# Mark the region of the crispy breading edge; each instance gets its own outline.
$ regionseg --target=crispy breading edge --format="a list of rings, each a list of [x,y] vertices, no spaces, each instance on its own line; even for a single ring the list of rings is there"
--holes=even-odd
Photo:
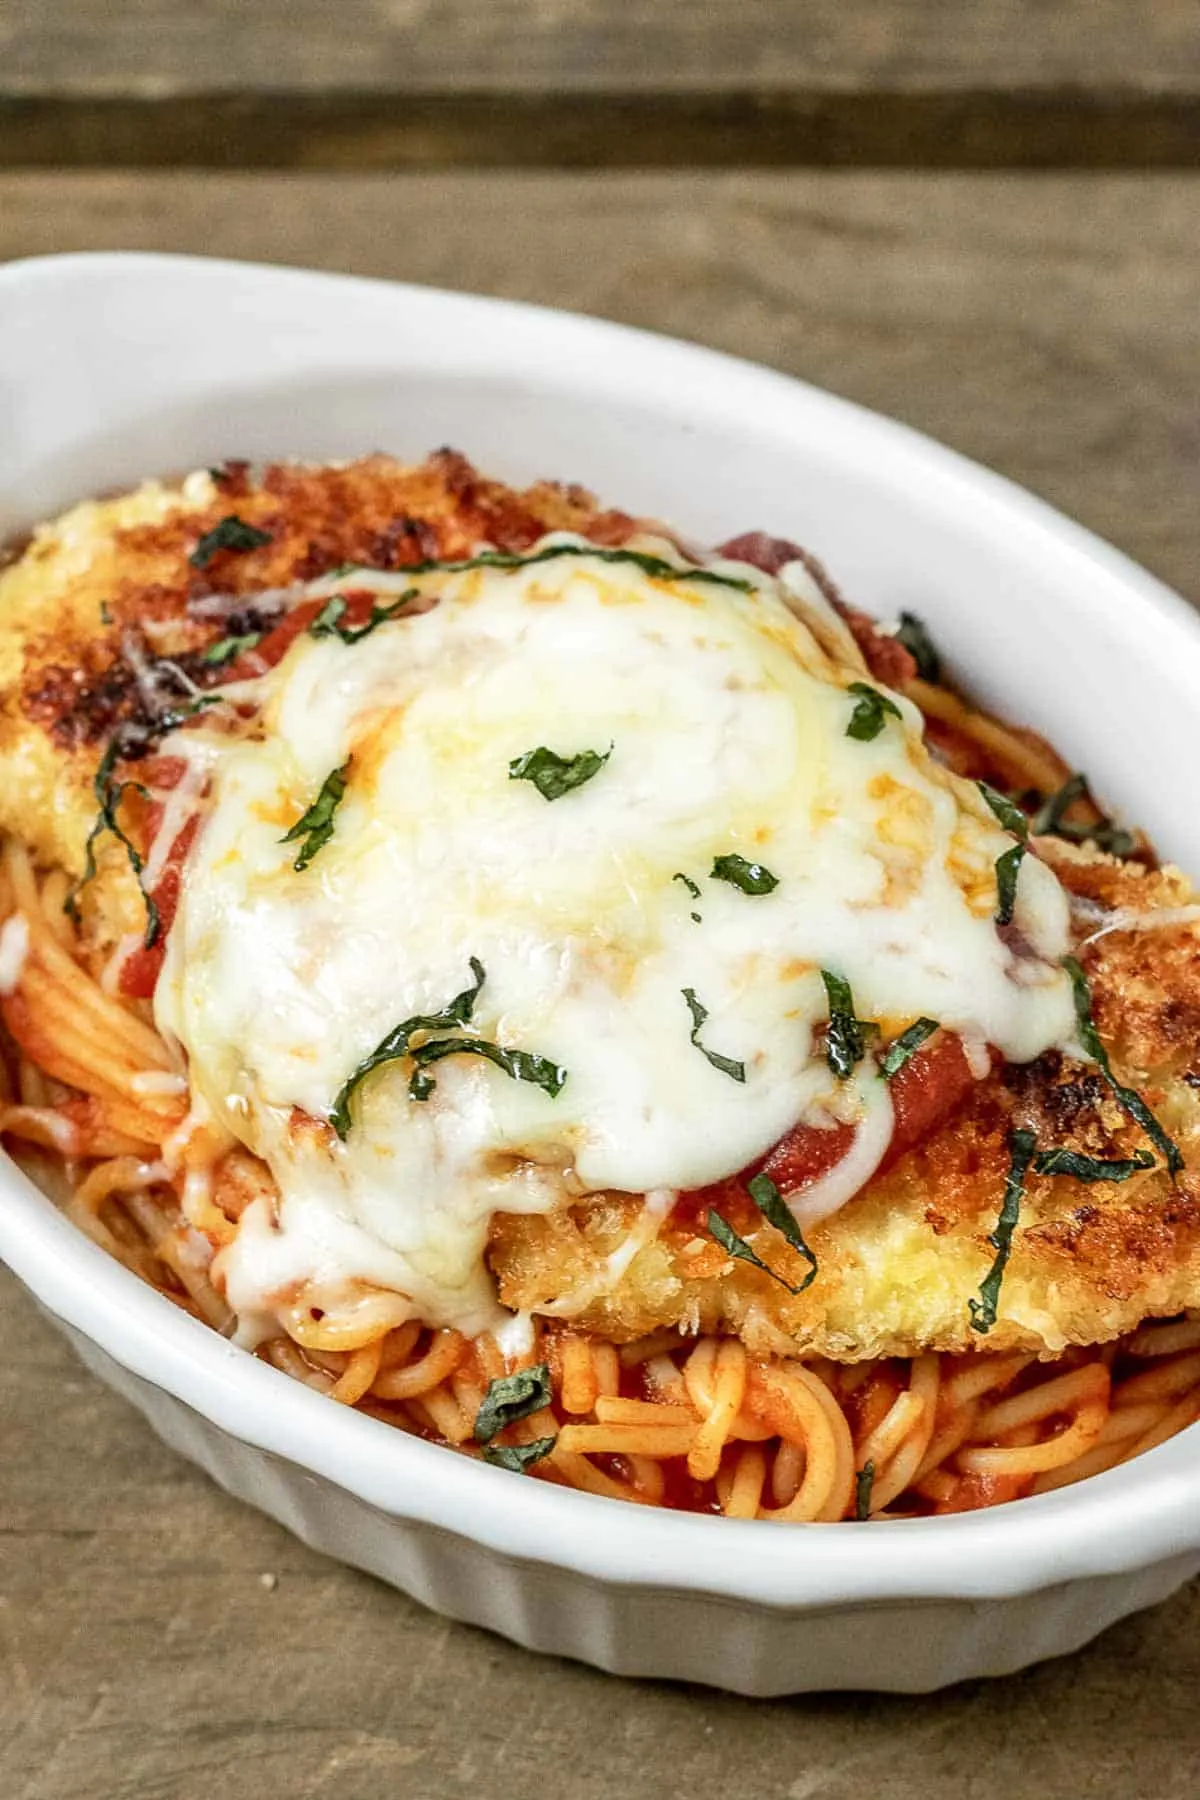
[[[1003,1140],[1015,1102],[1002,1082],[983,1083],[953,1128],[921,1146],[814,1235],[823,1277],[800,1299],[693,1233],[677,1241],[669,1228],[634,1258],[620,1284],[584,1307],[576,1321],[620,1340],[670,1321],[695,1329],[736,1329],[762,1353],[818,1352],[846,1359],[982,1347],[965,1310],[992,1258],[988,1240],[1003,1183]],[[176,622],[183,647],[220,633],[188,622],[182,601],[195,586],[185,550],[229,510],[275,529],[269,576],[247,566],[247,589],[294,577],[302,557],[304,484],[229,496],[202,472],[178,488],[152,482],[118,499],[86,502],[39,529],[20,558],[0,574],[0,827],[23,837],[39,862],[79,873],[95,807],[92,781],[101,746],[62,743],[23,710],[32,675],[110,653],[146,591],[175,596],[158,614]],[[1067,1343],[1110,1339],[1150,1314],[1176,1311],[1200,1295],[1200,1190],[1190,1169],[1174,1189],[1158,1169],[1124,1188],[1089,1187],[1061,1178],[1032,1182],[987,1348],[1057,1352]],[[1124,1079],[1156,1089],[1156,1105],[1172,1132],[1191,1143],[1200,1123],[1197,1096],[1181,1078],[1200,1039],[1200,942],[1194,932],[1113,934],[1094,946],[1089,965],[1097,1019]],[[490,1252],[504,1299],[516,1307],[579,1296],[634,1223],[636,1198],[596,1197],[550,1220],[498,1215]],[[522,496],[480,480],[460,458],[408,468],[381,457],[348,467],[382,472],[419,499],[461,550],[479,524],[477,491],[493,506],[522,508],[543,529],[584,529],[595,515],[590,496],[546,483]],[[1073,891],[1100,906],[1188,905],[1193,891],[1177,870],[1147,871],[1055,841],[1038,846]],[[136,925],[141,910],[123,855],[109,848],[91,904],[93,929],[105,938]],[[1099,1124],[1111,1154],[1137,1146],[1138,1134],[1110,1108]],[[786,1251],[765,1230],[751,1235],[760,1252],[786,1269]],[[119,616],[106,621],[101,605],[118,590],[127,597]],[[1095,1121],[1076,1146],[1096,1150]]]
[[[1012,1123],[1035,1124],[1041,1141],[1095,1156],[1131,1156],[1146,1141],[1085,1063],[1010,1069],[981,1082],[957,1116],[808,1236],[821,1270],[815,1283],[799,1297],[756,1269],[729,1257],[701,1230],[666,1227],[633,1257],[617,1285],[593,1296],[607,1260],[637,1226],[641,1203],[629,1196],[599,1196],[551,1217],[500,1216],[494,1221],[490,1257],[504,1303],[518,1309],[560,1308],[577,1326],[623,1342],[669,1323],[690,1331],[736,1331],[757,1354],[818,1354],[849,1361],[934,1350],[1027,1350],[1050,1356],[1071,1345],[1109,1341],[1151,1316],[1166,1316],[1200,1303],[1200,1095],[1182,1077],[1200,1071],[1200,926],[1182,925],[1163,930],[1108,933],[1084,949],[1097,1017],[1120,1078],[1149,1095],[1161,1120],[1184,1148],[1188,1166],[1176,1185],[1161,1166],[1125,1184],[1084,1184],[1067,1177],[1031,1177],[1001,1290],[998,1323],[983,1337],[972,1329],[968,1307],[995,1255],[987,1239],[997,1219],[1008,1163],[1006,1139]],[[1197,898],[1183,874],[1170,867],[1155,872],[1052,839],[1037,845],[1075,895],[1107,910],[1187,907]],[[800,1268],[779,1235],[760,1223],[744,1232],[760,1256],[794,1283]]]
[[[458,453],[445,450],[413,465],[380,454],[340,465],[270,465],[254,473],[242,462],[192,474],[173,486],[152,480],[128,494],[85,502],[37,528],[21,554],[0,572],[0,828],[22,838],[38,864],[80,876],[97,805],[92,783],[107,737],[128,708],[118,692],[110,724],[102,722],[111,687],[133,680],[122,651],[125,634],[155,627],[154,654],[186,659],[225,633],[220,621],[192,616],[188,603],[208,590],[251,602],[254,592],[302,581],[349,560],[373,561],[396,551],[396,566],[428,554],[462,555],[483,541],[520,548],[552,529],[600,531],[616,542],[633,523],[622,514],[599,514],[592,496],[580,488],[541,481],[522,492],[484,478]],[[84,922],[90,941],[103,946],[140,927],[143,906],[120,848],[107,838],[99,846],[99,876],[83,897]],[[231,513],[267,533],[270,541],[247,556],[224,552],[198,570],[188,559],[202,535]]]
[[[57,665],[82,670],[86,657],[112,643],[115,625],[106,621],[101,610],[111,592],[124,581],[121,533],[204,511],[213,500],[213,484],[204,475],[185,491],[152,481],[117,499],[85,502],[37,529],[21,557],[0,572],[0,828],[22,839],[42,866],[60,866],[75,878],[83,871],[85,842],[97,811],[92,785],[100,752],[92,745],[61,745],[25,712],[23,702],[34,671]],[[136,918],[137,902],[123,857],[107,847],[101,853],[115,930],[127,928]]]

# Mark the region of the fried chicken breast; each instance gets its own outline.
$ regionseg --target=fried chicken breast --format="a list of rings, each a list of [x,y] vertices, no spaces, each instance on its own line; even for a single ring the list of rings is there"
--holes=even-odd
[[[1027,1065],[1001,1064],[965,1084],[932,1126],[807,1238],[808,1261],[760,1214],[738,1177],[680,1199],[666,1218],[650,1217],[640,1194],[591,1193],[546,1215],[496,1211],[486,1254],[504,1305],[562,1318],[621,1342],[666,1326],[739,1333],[755,1352],[817,1354],[844,1361],[981,1347],[1051,1353],[1116,1337],[1142,1320],[1200,1304],[1200,912],[1185,876],[1046,835],[1033,843],[1073,898],[1077,950],[1114,1080],[1089,1056],[1053,1053]],[[550,530],[575,531],[602,545],[623,543],[635,523],[575,488],[545,482],[519,493],[482,478],[460,456],[444,450],[416,468],[379,456],[339,468],[250,467],[240,463],[78,507],[38,532],[0,575],[0,829],[24,840],[39,863],[82,876],[97,805],[95,775],[114,732],[132,746],[228,676],[229,656],[215,648],[273,629],[304,585],[349,562],[396,570],[435,558],[465,557],[483,545],[520,553]],[[96,957],[138,922],[141,900],[120,844],[108,839],[82,901],[85,933]],[[1013,1170],[1013,1133],[1029,1133],[1084,1174],[1026,1170],[994,1324],[984,1333],[972,1308],[1001,1251],[996,1232]],[[869,662],[902,691],[912,661],[858,613],[845,615]],[[1135,1089],[1183,1157],[1174,1176],[1154,1148],[1118,1093]],[[755,1259],[713,1238],[713,1213]],[[1086,1178],[1089,1167],[1125,1164],[1122,1178]]]

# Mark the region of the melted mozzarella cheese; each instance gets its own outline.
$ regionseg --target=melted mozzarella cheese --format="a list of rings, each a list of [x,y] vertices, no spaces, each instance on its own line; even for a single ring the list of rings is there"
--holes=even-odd
[[[253,689],[260,712],[243,738],[189,730],[177,742],[212,784],[156,998],[158,1022],[187,1048],[193,1083],[219,1118],[268,1163],[281,1191],[277,1207],[255,1200],[217,1268],[248,1339],[299,1301],[347,1314],[374,1289],[400,1296],[414,1316],[475,1332],[500,1317],[482,1257],[491,1213],[549,1209],[604,1189],[663,1196],[743,1170],[799,1121],[860,1126],[847,1170],[810,1200],[809,1218],[833,1210],[871,1175],[890,1135],[890,1102],[869,1061],[847,1082],[834,1078],[814,1037],[827,1016],[823,968],[850,982],[858,1015],[894,1032],[922,1014],[1021,1062],[1072,1036],[1072,997],[1058,961],[1068,947],[1068,904],[1051,871],[1026,857],[1009,942],[995,930],[995,858],[1012,845],[975,792],[929,759],[916,710],[901,697],[873,740],[850,737],[856,652],[802,586],[723,562],[712,566],[744,587],[651,576],[634,564],[584,556],[412,578],[434,607],[380,626],[359,644],[305,634]],[[409,1098],[410,1059],[391,1062],[360,1085],[344,1143],[324,1123],[346,1078],[402,1020],[436,1011],[472,984],[471,958],[486,972],[466,1034],[549,1059],[567,1072],[556,1096],[473,1055],[436,1062],[429,1099]],[[608,758],[588,782],[550,802],[509,764],[542,745],[567,758],[589,749]],[[285,836],[337,768],[348,778],[330,838],[302,871]],[[714,859],[732,852],[769,868],[778,886],[756,896],[712,875]],[[708,1012],[698,1029],[684,989]]]

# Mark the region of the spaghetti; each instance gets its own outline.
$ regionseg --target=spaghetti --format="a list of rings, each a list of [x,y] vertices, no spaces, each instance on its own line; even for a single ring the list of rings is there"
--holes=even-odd
[[[1105,820],[1082,779],[1038,735],[999,722],[941,684],[930,645],[916,658],[905,644],[845,605],[819,565],[797,546],[753,532],[724,546],[717,567],[698,565],[658,526],[639,551],[643,524],[621,513],[601,512],[582,490],[541,483],[521,494],[484,479],[459,456],[443,451],[414,469],[377,457],[343,467],[274,466],[257,472],[238,462],[191,479],[174,498],[153,486],[116,504],[108,526],[104,507],[71,516],[70,555],[55,561],[55,527],[46,528],[38,556],[13,566],[0,626],[23,671],[11,694],[0,695],[0,819],[0,1136],[15,1158],[85,1234],[175,1304],[219,1332],[231,1334],[255,1306],[231,1308],[226,1253],[237,1249],[243,1220],[281,1229],[286,1196],[267,1162],[252,1154],[204,1104],[200,1060],[192,1059],[193,1089],[171,1030],[160,1036],[150,1011],[177,905],[202,888],[184,890],[184,863],[205,847],[199,824],[211,766],[168,735],[190,722],[231,743],[254,720],[255,686],[288,652],[341,657],[391,619],[411,620],[436,607],[447,634],[467,613],[419,582],[436,570],[448,579],[472,570],[489,580],[508,570],[517,593],[527,564],[565,580],[581,556],[593,558],[592,587],[615,565],[628,580],[701,584],[704,596],[750,592],[747,572],[806,571],[810,581],[792,580],[787,610],[803,620],[808,663],[841,671],[806,701],[825,722],[823,745],[853,759],[844,793],[881,802],[878,853],[895,922],[923,881],[930,854],[929,818],[952,774],[988,785],[987,806],[1010,835],[1002,857],[973,867],[968,851],[994,823],[957,815],[970,830],[954,839],[955,880],[972,904],[976,938],[994,950],[997,928],[1013,933],[1004,952],[1029,965],[1037,948],[1036,907],[1014,922],[1013,893],[1030,834],[1055,833],[1068,860],[1089,842],[1127,860],[1078,869],[1060,899],[1072,908],[1079,954],[1094,968],[1116,958],[1107,933],[1161,932],[1165,1022],[1156,1038],[1152,1010],[1135,1013],[1143,1041],[1117,1065],[1169,1073],[1177,1091],[1200,1090],[1200,1071],[1181,1066],[1170,1030],[1191,991],[1180,971],[1191,951],[1183,938],[1198,912],[1184,883],[1155,870],[1149,847]],[[639,1184],[601,1177],[580,1183],[597,1206],[577,1231],[572,1206],[495,1211],[489,1248],[501,1297],[530,1320],[521,1348],[450,1313],[464,1329],[435,1328],[415,1318],[405,1282],[350,1275],[349,1304],[330,1311],[305,1277],[277,1283],[256,1354],[281,1373],[393,1427],[537,1479],[635,1503],[790,1523],[919,1516],[966,1510],[1041,1492],[1099,1472],[1142,1452],[1200,1417],[1200,1312],[1142,1325],[1115,1337],[1139,1312],[1075,1311],[1075,1334],[1114,1340],[1042,1360],[1026,1345],[875,1356],[853,1336],[860,1318],[833,1317],[839,1298],[837,1247],[821,1239],[822,1272],[799,1227],[822,1224],[845,1200],[861,1198],[875,1222],[872,1251],[884,1242],[894,1196],[916,1214],[964,1334],[947,1339],[912,1310],[886,1347],[918,1350],[925,1341],[971,1342],[958,1274],[978,1275],[982,1195],[1004,1179],[996,1161],[1014,1119],[1037,1116],[1049,1145],[1088,1181],[1128,1181],[1123,1223],[1097,1207],[1077,1205],[1078,1189],[1034,1221],[1055,1282],[1077,1261],[1084,1294],[1137,1296],[1167,1267],[1200,1267],[1200,1195],[1171,1190],[1172,1237],[1152,1199],[1167,1179],[1137,1137],[1149,1120],[1154,1146],[1179,1154],[1145,1101],[1119,1082],[1104,1059],[1066,1072],[1035,1050],[993,1070],[994,1038],[980,1025],[973,1038],[909,1013],[891,1020],[887,1056],[879,1063],[863,1032],[881,1034],[879,1021],[856,1019],[850,984],[822,969],[829,1002],[828,1039],[823,1011],[808,1059],[851,1085],[869,1067],[876,1131],[860,1129],[868,1114],[846,1106],[814,1120],[801,1107],[749,1182],[750,1167],[708,1186],[659,1188],[643,1197]],[[464,1033],[486,973],[472,953],[472,987],[440,995],[398,1026],[360,1064],[357,1050],[307,1108],[288,1090],[300,1151],[323,1134],[339,1157],[358,1148],[364,1077],[383,1061],[410,1057],[409,1099],[424,1102],[440,1079],[452,1090],[454,1067],[442,1058],[489,1055],[507,1077],[561,1084],[567,1073],[547,1058]],[[494,730],[483,747],[500,772],[497,787],[525,804],[532,829],[571,818],[543,805],[580,786],[596,801],[620,763],[649,767],[656,743],[638,741],[632,716],[616,757],[607,718],[589,746],[540,741],[548,692],[572,685],[556,665],[538,685],[534,712],[510,716],[533,734],[510,746],[518,755],[502,764],[494,758]],[[711,985],[698,992],[675,980],[692,1023],[688,1050],[684,1006],[677,1006],[661,1067],[682,1040],[681,1068],[713,1085],[697,1089],[703,1109],[744,1109],[756,1096],[736,1041],[727,1046]],[[779,879],[770,869],[727,852],[711,864],[723,894],[700,896],[707,863],[665,877],[672,941],[703,943],[701,914],[744,896],[755,934]],[[337,852],[337,808],[353,809],[358,773],[347,792],[348,754],[341,748],[312,774],[311,791],[271,828],[302,870],[333,836],[320,870]],[[643,1318],[627,1291],[618,1330],[605,1331],[603,1307],[640,1255],[675,1255],[671,1279],[691,1296],[665,1322],[649,1303]],[[103,909],[105,845],[110,868],[125,856],[145,904],[145,922],[120,908],[120,941],[110,918],[91,930]],[[701,714],[724,706],[730,693],[758,690],[762,645],[739,680],[724,661],[706,689],[696,675]],[[785,1311],[816,1282],[825,1354],[788,1355],[799,1315]],[[381,632],[353,662],[370,702],[369,659],[385,660],[394,641],[405,671],[416,666],[414,640],[400,642]],[[675,638],[662,637],[663,660],[645,664],[640,716],[657,716]],[[868,675],[921,711],[924,739],[894,701],[852,675]],[[717,799],[749,786],[732,765],[717,764]],[[1099,1026],[1112,1036],[1112,997],[1118,982],[1096,989]],[[1013,1220],[1006,1240],[992,1233],[998,1259],[986,1280],[997,1288],[1009,1253]],[[908,737],[931,747],[941,770],[920,767],[908,756]],[[930,1153],[907,1196],[901,1192],[905,1156]],[[336,1022],[362,1016],[336,982]],[[535,836],[515,847],[559,856],[557,840]],[[674,632],[676,612],[656,601],[656,632]],[[686,1137],[699,1110],[685,1102],[673,1109]],[[768,1224],[777,1233],[766,1262],[754,1248]],[[540,588],[527,601],[543,619],[554,616]],[[446,700],[456,731],[461,724],[462,688]],[[1140,996],[1151,986],[1133,955],[1130,974]],[[868,769],[891,745],[891,759],[867,789]],[[339,954],[354,933],[334,929],[326,947]],[[1125,1111],[1107,1096],[1093,1069],[1104,1068]],[[400,711],[389,691],[365,716]],[[1183,1290],[1157,1285],[1179,1303],[1196,1293],[1196,1277]],[[621,703],[631,712],[629,667],[622,662]],[[987,956],[968,962],[971,981],[986,979]],[[465,627],[447,641],[465,655],[472,645]],[[741,821],[772,844],[765,817]],[[481,917],[474,914],[464,945],[474,953]],[[84,876],[77,888],[56,865],[63,860]],[[98,553],[80,566],[81,531]],[[833,1036],[836,1012],[841,1067],[825,1046]],[[1026,895],[1046,870],[1025,866]],[[629,617],[626,606],[600,609],[609,621]],[[775,616],[775,637],[788,637],[786,612]],[[94,798],[101,812],[88,837],[87,811]],[[487,977],[499,993],[504,972],[498,961]],[[440,843],[453,808],[433,820]],[[834,1360],[849,1342],[863,1361]],[[971,1094],[979,1115],[970,1127],[963,1113]],[[760,837],[732,832],[730,843],[758,844]],[[1003,864],[1011,877],[1007,903],[999,885]],[[610,809],[626,823],[619,788]],[[1036,1043],[1065,1044],[1064,1036],[1044,1033]],[[679,1141],[664,1166],[679,1171]],[[782,1031],[791,1043],[796,1016],[790,1013]],[[529,1294],[514,1292],[533,1267]],[[717,986],[712,957],[701,975]],[[720,1161],[722,1171],[740,1166],[731,1153]],[[423,1129],[435,1106],[417,1108]],[[731,1294],[743,1311],[720,1310]],[[782,1195],[802,1201],[794,1217]],[[869,1192],[876,1170],[885,1194]],[[392,1182],[400,1196],[420,1187]],[[376,761],[395,748],[380,741]],[[733,723],[723,738],[742,742]],[[759,1335],[743,1328],[753,1313]],[[364,578],[346,583],[347,567]],[[716,1294],[710,1317],[700,1310]]]
[[[1048,1491],[1123,1463],[1200,1418],[1200,1314],[1143,1326],[1121,1341],[1039,1362],[1030,1354],[936,1354],[855,1364],[754,1357],[735,1338],[660,1330],[623,1347],[537,1318],[520,1356],[507,1356],[489,1333],[474,1338],[396,1318],[392,1297],[379,1293],[354,1313],[354,1329],[300,1311],[257,1352],[274,1367],[323,1394],[410,1433],[567,1487],[641,1504],[792,1523],[946,1514]],[[0,857],[3,1045],[0,1060],[0,1136],[87,1235],[176,1304],[218,1330],[228,1330],[232,1315],[207,1273],[214,1247],[229,1241],[246,1206],[271,1186],[267,1169],[209,1120],[188,1110],[186,1086],[141,1002],[109,994],[63,910],[67,881],[59,871],[38,876],[23,846],[10,838]],[[548,1396],[481,1443],[477,1423],[494,1385],[543,1369],[530,1391]]]

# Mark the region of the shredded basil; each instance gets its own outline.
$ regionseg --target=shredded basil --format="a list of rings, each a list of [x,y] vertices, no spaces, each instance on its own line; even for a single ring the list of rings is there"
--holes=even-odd
[[[859,1522],[868,1521],[870,1514],[873,1489],[876,1471],[874,1461],[868,1460],[860,1470],[856,1471],[855,1482],[855,1520]]]
[[[1032,817],[1029,830],[1038,835],[1056,835],[1076,843],[1093,842],[1102,850],[1116,857],[1128,857],[1137,846],[1133,834],[1117,826],[1104,814],[1094,824],[1081,824],[1065,820],[1064,814],[1075,801],[1083,799],[1095,806],[1086,775],[1077,771],[1053,794],[1046,798]]]
[[[399,1024],[381,1040],[374,1050],[357,1065],[336,1096],[329,1117],[338,1137],[345,1141],[352,1123],[350,1103],[361,1083],[377,1068],[409,1055],[412,1038],[418,1034],[452,1029],[468,1024],[473,1015],[474,1005],[486,979],[484,967],[474,956],[469,960],[474,983],[458,994],[443,1008],[431,1014],[413,1016]]]
[[[735,886],[745,895],[758,896],[770,893],[779,885],[778,878],[762,864],[748,860],[735,852],[715,857],[710,878],[721,880]]]
[[[1007,796],[981,779],[975,784],[987,805],[1000,824],[1022,843],[1026,841],[1030,829],[1029,822],[1019,806]]]
[[[928,682],[935,683],[939,681],[941,673],[941,659],[924,624],[918,616],[906,611],[901,611],[894,637],[913,656],[919,677]]]
[[[852,992],[849,983],[843,977],[823,969],[821,973],[828,1000],[829,1016],[826,1044],[826,1060],[833,1073],[840,1079],[847,1079],[866,1053],[867,1034],[877,1028],[855,1017]]]
[[[884,1077],[890,1079],[909,1061],[914,1054],[939,1028],[938,1022],[923,1016],[917,1020],[888,1045],[879,1061],[880,1071]]]
[[[204,569],[218,552],[225,551],[245,553],[273,542],[271,534],[254,527],[235,514],[226,516],[213,528],[201,536],[187,560],[196,569]]]
[[[985,801],[1000,824],[1017,837],[1018,843],[998,857],[995,864],[997,891],[996,923],[1003,926],[1011,924],[1014,916],[1020,868],[1026,853],[1029,824],[1023,812],[1011,799],[982,780],[976,784]]]
[[[850,684],[846,692],[858,698],[845,734],[858,741],[870,741],[880,734],[885,724],[887,714],[902,720],[901,711],[892,700],[864,682],[857,681]]]
[[[792,1248],[808,1262],[809,1269],[800,1285],[791,1291],[801,1293],[815,1280],[818,1273],[818,1259],[806,1242],[799,1225],[775,1184],[763,1173],[759,1173],[748,1182],[747,1189],[751,1199],[767,1221],[781,1234]]]
[[[1079,1040],[1088,1054],[1096,1063],[1118,1102],[1164,1157],[1173,1178],[1183,1171],[1186,1164],[1178,1146],[1161,1125],[1148,1105],[1137,1092],[1119,1082],[1112,1070],[1108,1055],[1092,1018],[1090,990],[1086,975],[1075,957],[1065,957],[1062,964],[1071,979]]]
[[[1035,1155],[1033,1166],[1036,1174],[1053,1176],[1064,1175],[1088,1183],[1107,1181],[1121,1183],[1144,1171],[1156,1166],[1154,1157],[1145,1151],[1138,1151],[1131,1159],[1104,1159],[1094,1158],[1063,1148],[1053,1148]]]
[[[144,862],[140,853],[121,825],[117,815],[126,794],[132,791],[149,800],[149,791],[143,783],[133,780],[118,782],[112,773],[122,752],[122,739],[119,733],[111,739],[99,764],[93,782],[93,788],[99,807],[99,814],[87,838],[85,849],[85,868],[81,877],[71,886],[63,903],[63,909],[78,928],[80,923],[79,894],[97,875],[96,845],[105,832],[112,832],[124,849],[131,869],[141,891],[146,911],[146,925],[142,943],[146,949],[153,948],[160,936],[161,920],[157,904],[143,885]]]
[[[256,647],[261,641],[264,634],[258,631],[239,635],[228,636],[210,645],[202,654],[201,661],[208,666],[220,666],[232,661],[244,653]]]
[[[68,890],[62,909],[77,927],[80,923],[79,894],[97,875],[96,845],[106,830],[112,832],[124,848],[145,902],[147,922],[143,941],[146,948],[152,948],[158,940],[162,923],[157,906],[142,884],[143,858],[117,821],[117,813],[126,793],[134,791],[146,799],[153,798],[143,783],[133,780],[118,782],[112,777],[116,762],[122,756],[145,753],[152,745],[203,709],[221,704],[219,695],[202,695],[185,705],[160,716],[151,726],[122,726],[109,742],[94,777],[93,788],[101,811],[86,840],[84,873]]]
[[[604,754],[589,749],[570,757],[564,757],[545,746],[540,746],[510,761],[508,771],[510,780],[530,781],[545,800],[554,801],[591,780],[607,762],[613,748],[612,744]]]
[[[686,873],[678,872],[671,878],[683,884],[686,889],[693,898],[699,898],[701,889]],[[693,922],[702,922],[701,914],[693,909],[689,915]]]
[[[286,844],[304,839],[293,865],[297,871],[303,871],[333,835],[335,814],[346,792],[349,766],[348,762],[330,772],[323,783],[315,801],[279,842]]]
[[[483,1458],[489,1464],[516,1473],[526,1472],[533,1464],[543,1459],[552,1452],[557,1440],[556,1435],[537,1439],[527,1444],[515,1446],[488,1445],[483,1452]]]
[[[552,1397],[549,1366],[543,1362],[491,1381],[478,1411],[474,1425],[475,1442],[486,1445],[504,1428],[548,1406]]]
[[[502,1046],[482,1038],[457,1037],[429,1040],[409,1052],[416,1066],[409,1087],[410,1099],[425,1101],[435,1089],[435,1082],[424,1072],[428,1066],[453,1055],[473,1055],[486,1058],[514,1080],[537,1085],[551,1097],[556,1097],[567,1080],[567,1070],[544,1056]]]
[[[455,560],[431,559],[405,566],[404,573],[415,576],[433,572],[460,573],[482,568],[513,570],[564,558],[590,558],[609,564],[624,564],[638,567],[653,579],[668,581],[678,580],[708,583],[749,594],[755,592],[755,584],[747,580],[724,575],[700,567],[682,567],[655,556],[626,549],[583,545],[555,544],[528,555],[496,551],[486,551],[467,559]],[[362,565],[352,565],[337,574],[349,574]]]
[[[1091,798],[1086,775],[1081,771],[1076,771],[1053,793],[1045,798],[1034,814],[1031,823],[1032,830],[1039,835],[1054,835],[1062,832],[1064,814],[1076,800]],[[1068,832],[1074,828],[1068,826]]]
[[[698,999],[693,989],[687,988],[681,991],[690,1011],[693,1022],[690,1040],[712,1066],[738,1083],[744,1083],[746,1079],[745,1063],[713,1052],[699,1042],[699,1033],[709,1015],[707,1010]]]
[[[997,889],[997,907],[995,917],[997,925],[1004,926],[1011,924],[1014,916],[1020,867],[1026,855],[1026,846],[1018,843],[997,858],[995,866]]]
[[[343,595],[334,594],[329,596],[310,622],[307,628],[308,635],[318,638],[340,634],[338,626],[338,622],[347,609],[347,602]]]
[[[751,1264],[770,1276],[791,1294],[796,1295],[802,1291],[802,1287],[794,1286],[762,1260],[745,1239],[739,1236],[716,1209],[709,1209],[707,1216],[707,1228],[710,1234],[728,1255]],[[803,1285],[807,1285],[810,1275]]]
[[[410,602],[418,596],[418,589],[408,589],[393,602],[385,606],[373,602],[370,615],[363,625],[356,627],[343,626],[340,622],[347,609],[348,602],[343,595],[335,594],[329,597],[308,626],[308,635],[318,639],[335,636],[346,645],[356,644],[372,633],[381,625],[400,615]]]
[[[996,1323],[999,1295],[1005,1269],[1011,1253],[1012,1240],[1025,1190],[1026,1175],[1036,1147],[1036,1133],[1026,1129],[1014,1129],[1009,1136],[1010,1163],[1001,1209],[996,1227],[987,1240],[996,1253],[990,1269],[980,1285],[980,1298],[969,1300],[971,1329],[985,1335]]]

